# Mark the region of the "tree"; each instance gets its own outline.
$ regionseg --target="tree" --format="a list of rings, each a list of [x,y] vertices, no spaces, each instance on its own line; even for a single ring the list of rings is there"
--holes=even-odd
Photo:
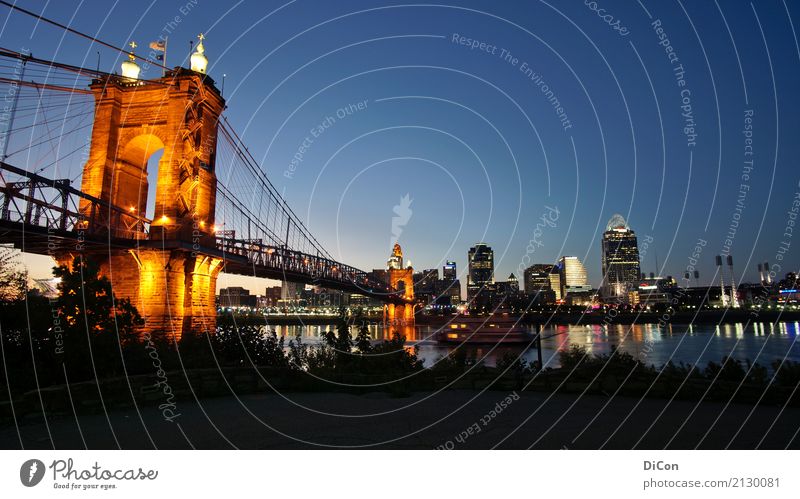
[[[10,246],[0,246],[0,302],[9,302],[24,299],[27,286],[27,278],[26,273],[18,268],[18,263],[17,259],[19,252]]]
[[[350,326],[348,314],[345,308],[343,306],[340,310],[340,314],[336,326],[337,331],[334,346],[340,354],[350,354],[353,343],[350,331]]]
[[[227,317],[218,321],[216,333],[211,336],[212,344],[216,353],[218,361],[225,365],[250,365],[280,367],[288,367],[288,360],[284,354],[284,337],[278,338],[276,331],[268,331],[262,326],[255,324],[239,324]],[[185,346],[182,339],[181,349],[183,352]]]
[[[63,349],[65,362],[72,378],[72,370],[82,377],[95,375],[118,375],[123,373],[120,355],[122,349],[139,343],[140,326],[145,323],[128,298],[123,299],[115,298],[109,278],[99,275],[99,266],[89,258],[77,256],[70,266],[62,265],[55,268],[53,274],[60,279],[56,315],[63,328]]]
[[[358,333],[355,339],[355,346],[360,354],[368,354],[372,349],[367,319],[363,316],[363,312],[359,310],[356,315],[356,322],[358,325]]]
[[[329,367],[342,368],[352,360],[351,351],[353,344],[351,333],[348,312],[343,306],[339,312],[339,316],[336,323],[336,332],[330,331],[324,334],[324,344],[322,349],[316,349],[316,355],[320,361],[330,362],[331,356],[334,366]],[[334,352],[323,351],[327,349]],[[323,362],[316,362],[319,365]]]

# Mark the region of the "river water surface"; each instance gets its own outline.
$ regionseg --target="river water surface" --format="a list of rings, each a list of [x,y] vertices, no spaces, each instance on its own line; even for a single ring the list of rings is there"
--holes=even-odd
[[[768,367],[774,360],[786,359],[800,362],[800,344],[797,340],[800,322],[782,322],[775,324],[770,323],[689,325],[674,324],[662,327],[656,324],[613,325],[604,327],[599,325],[550,325],[542,328],[543,361],[545,366],[558,367],[558,352],[574,345],[582,346],[590,353],[609,354],[615,346],[646,363],[659,367],[669,361],[704,366],[710,361],[719,362],[725,355],[742,360],[748,359]],[[408,345],[415,345],[428,368],[440,358],[456,348],[468,348],[464,346],[441,344],[435,341],[436,326],[420,325],[406,331]],[[536,349],[521,345],[493,346],[468,346],[471,355],[491,366],[507,352],[531,361],[536,359]],[[314,343],[319,341],[323,331],[335,330],[335,326],[284,326],[269,327],[289,339],[300,334],[305,342]],[[370,325],[370,336],[376,341],[384,338],[386,333],[381,325]],[[535,334],[540,326],[531,326],[530,331]]]

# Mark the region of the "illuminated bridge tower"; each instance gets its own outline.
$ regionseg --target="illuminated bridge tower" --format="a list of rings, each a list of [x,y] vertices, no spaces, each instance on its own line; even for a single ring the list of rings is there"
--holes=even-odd
[[[388,332],[390,337],[394,332],[399,332],[409,339],[413,339],[414,331],[414,294],[413,269],[410,265],[404,268],[402,250],[399,244],[395,244],[391,255],[387,263],[390,288],[403,298],[404,302],[400,304],[388,303],[385,307],[386,317],[389,324]]]
[[[90,152],[82,177],[82,191],[139,216],[153,218],[148,234],[142,224],[132,226],[109,214],[90,214],[91,205],[85,202],[80,209],[86,217],[108,227],[110,244],[108,249],[91,256],[100,261],[102,273],[110,279],[116,296],[129,298],[145,319],[145,330],[154,333],[162,332],[180,337],[183,333],[213,330],[216,323],[215,291],[217,277],[222,268],[222,259],[201,252],[199,248],[215,248],[214,228],[216,192],[215,159],[218,120],[225,103],[211,79],[205,75],[206,63],[201,35],[197,50],[192,56],[192,70],[177,67],[156,80],[138,80],[139,68],[132,57],[122,65],[122,76],[109,76],[93,81],[91,86],[95,99],[95,111]],[[148,159],[158,150],[164,150],[158,166],[154,213],[146,213],[148,194]],[[114,249],[114,239],[133,239],[142,241],[136,250]],[[71,254],[60,256],[61,261],[69,261]]]

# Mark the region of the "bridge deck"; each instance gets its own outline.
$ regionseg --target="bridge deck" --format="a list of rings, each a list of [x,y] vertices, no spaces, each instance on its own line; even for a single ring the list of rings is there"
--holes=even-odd
[[[44,218],[40,224],[27,223],[23,220],[14,220],[7,216],[0,216],[0,239],[25,252],[44,255],[56,255],[70,252],[81,253],[99,253],[116,250],[135,250],[158,249],[186,251],[221,258],[224,262],[223,272],[232,274],[317,285],[326,288],[361,294],[387,302],[404,303],[403,299],[381,282],[369,278],[365,272],[329,259],[251,241],[217,238],[215,247],[203,246],[197,247],[188,242],[177,240],[150,240],[143,232],[140,238],[112,238],[110,233],[72,228],[61,230],[59,222]]]

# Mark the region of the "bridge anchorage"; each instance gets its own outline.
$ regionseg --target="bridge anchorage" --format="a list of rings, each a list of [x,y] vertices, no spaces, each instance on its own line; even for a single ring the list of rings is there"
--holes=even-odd
[[[81,171],[80,189],[74,188],[72,179],[56,179],[12,165],[5,154],[0,162],[0,234],[22,251],[50,255],[60,264],[70,264],[78,254],[95,259],[119,298],[129,298],[145,320],[144,331],[154,334],[170,334],[177,338],[190,333],[213,332],[216,325],[215,291],[218,276],[222,272],[311,284],[364,295],[384,302],[388,322],[414,325],[413,269],[402,267],[402,250],[395,246],[396,267],[390,266],[388,284],[363,271],[334,260],[288,206],[221,115],[226,103],[212,78],[205,74],[206,61],[200,41],[190,69],[178,67],[165,71],[161,78],[142,80],[133,55],[123,63],[122,76],[35,59],[29,55],[0,50],[0,58],[17,59],[27,66],[40,65],[92,76],[87,89],[29,83],[39,92],[71,92],[91,95],[92,129],[88,157]],[[158,151],[163,151],[158,165],[153,214],[148,213],[148,161]],[[227,169],[220,178],[220,167]]]

